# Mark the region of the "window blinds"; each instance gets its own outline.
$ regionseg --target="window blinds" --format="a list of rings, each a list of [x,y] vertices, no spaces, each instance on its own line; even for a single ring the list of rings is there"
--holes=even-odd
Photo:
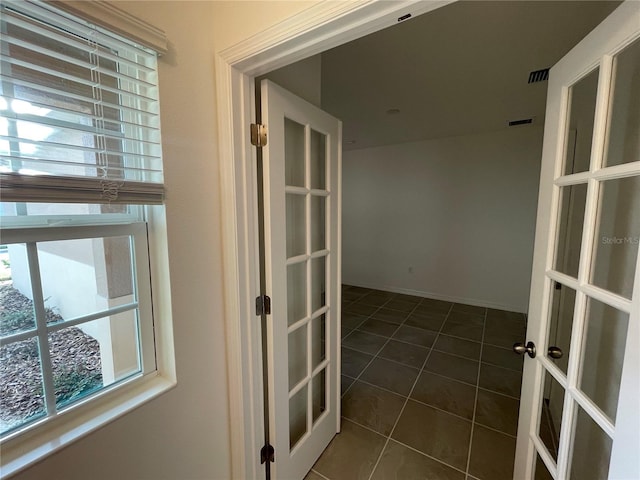
[[[156,53],[96,26],[80,20],[45,3],[0,0],[0,199],[4,202],[41,202],[159,204],[164,199],[160,135]]]

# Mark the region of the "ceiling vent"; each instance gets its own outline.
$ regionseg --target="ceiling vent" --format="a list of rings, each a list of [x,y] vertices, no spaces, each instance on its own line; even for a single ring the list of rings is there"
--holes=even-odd
[[[535,71],[533,71],[530,73],[528,81],[529,84],[534,83],[540,82],[548,80],[549,74],[549,68]]]

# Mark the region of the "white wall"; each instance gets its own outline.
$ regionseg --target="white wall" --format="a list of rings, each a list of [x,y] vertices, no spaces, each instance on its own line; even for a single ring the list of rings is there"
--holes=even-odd
[[[223,299],[220,203],[214,70],[215,51],[234,44],[309,6],[314,2],[136,2],[118,2],[118,6],[164,30],[169,38],[170,52],[160,59],[160,90],[170,268],[178,384],[176,388],[50,457],[13,478],[21,480],[63,479],[68,480],[126,480],[231,479],[229,435],[235,421],[229,416]]]
[[[524,312],[528,304],[542,140],[542,127],[523,126],[477,135],[454,137],[343,152],[343,279],[345,283]]]
[[[271,72],[258,79],[267,78],[292,93],[321,108],[321,55],[318,54]]]

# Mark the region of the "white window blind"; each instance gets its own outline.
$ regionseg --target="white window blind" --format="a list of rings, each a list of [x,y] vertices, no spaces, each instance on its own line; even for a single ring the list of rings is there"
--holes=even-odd
[[[164,197],[160,135],[156,53],[96,26],[79,20],[46,3],[0,0],[0,199],[4,202],[32,202],[160,204]]]

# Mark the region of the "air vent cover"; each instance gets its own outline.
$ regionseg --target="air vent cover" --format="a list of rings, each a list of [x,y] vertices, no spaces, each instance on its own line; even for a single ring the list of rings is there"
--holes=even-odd
[[[533,71],[530,73],[528,81],[529,84],[548,80],[549,74],[549,68],[535,71]]]
[[[510,126],[515,126],[528,124],[532,124],[533,122],[533,118],[526,118],[528,119],[524,119],[509,121],[508,124]]]

